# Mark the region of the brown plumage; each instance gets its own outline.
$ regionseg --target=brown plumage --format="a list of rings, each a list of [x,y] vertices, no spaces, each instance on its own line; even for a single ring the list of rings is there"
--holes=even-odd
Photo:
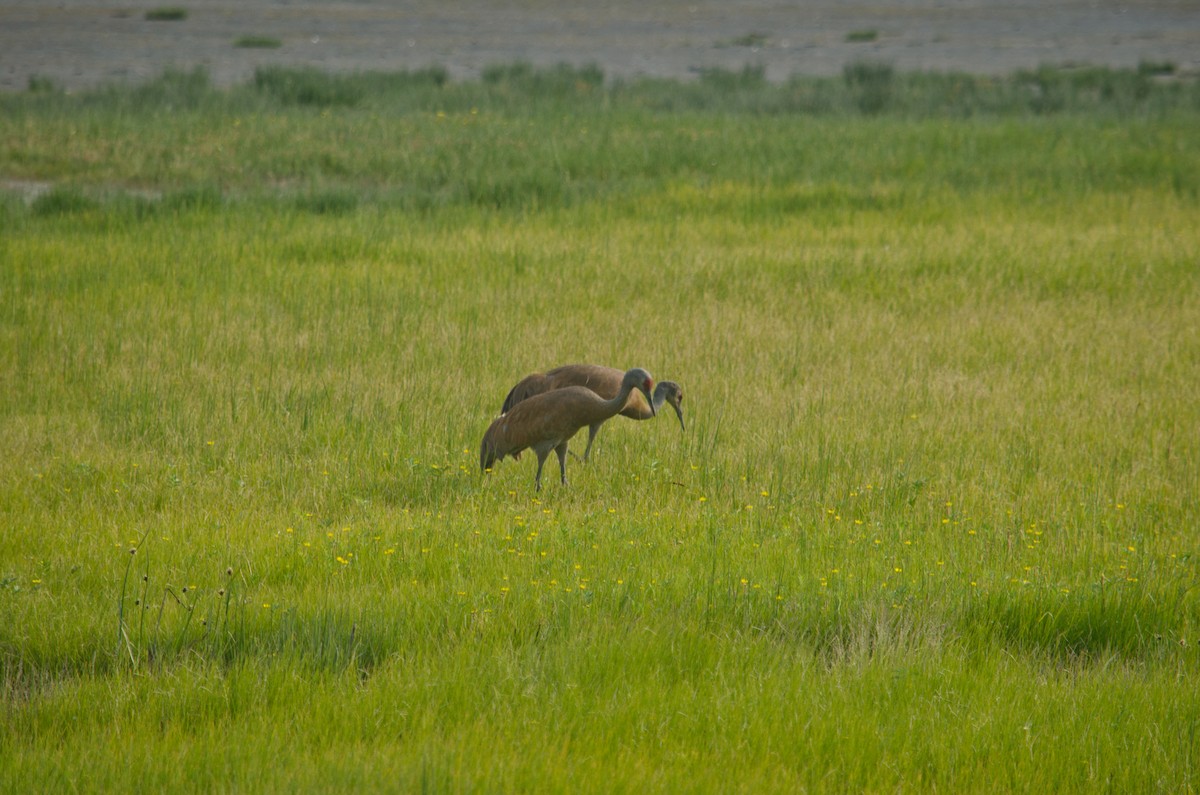
[[[566,485],[565,462],[569,440],[583,427],[598,428],[603,422],[621,412],[634,390],[638,390],[649,402],[654,384],[651,375],[641,367],[624,372],[617,394],[606,400],[590,389],[580,386],[569,386],[529,397],[495,420],[486,431],[481,445],[480,458],[481,469],[486,472],[498,461],[511,454],[515,459],[522,450],[530,447],[538,457],[536,488],[540,490],[543,465],[550,451],[554,450],[558,456],[562,483]]]
[[[606,399],[614,398],[619,391],[624,373],[614,368],[588,364],[574,364],[557,367],[544,373],[534,373],[523,379],[510,390],[503,404],[502,413],[507,413],[520,403],[530,397],[571,386],[584,386]],[[676,383],[669,380],[658,383],[649,402],[638,392],[632,393],[620,414],[636,420],[644,420],[654,417],[665,401],[673,407],[682,427],[686,430],[681,403],[683,398],[682,388]],[[600,427],[601,423],[589,427],[589,437],[583,458],[587,462],[592,445]]]

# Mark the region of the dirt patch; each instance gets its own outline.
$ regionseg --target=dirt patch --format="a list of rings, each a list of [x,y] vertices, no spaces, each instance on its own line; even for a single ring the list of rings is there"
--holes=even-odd
[[[95,0],[0,0],[0,90],[23,91],[35,76],[72,90],[108,82],[135,82],[159,75],[167,67],[205,67],[219,86],[246,81],[260,65],[313,66],[332,71],[395,70],[441,65],[456,78],[473,78],[488,64],[525,60],[536,64],[599,64],[610,78],[644,75],[684,79],[705,68],[762,66],[773,81],[795,74],[838,74],[846,63],[863,60],[886,62],[899,69],[1004,73],[1049,63],[1135,66],[1141,61],[1170,62],[1183,72],[1200,72],[1200,10],[1194,2],[1110,2],[1090,0],[987,2],[928,0],[782,2],[778,0],[690,0],[582,2],[575,0],[350,1],[290,0],[103,2]],[[165,7],[184,8],[185,19],[156,21],[146,11]],[[276,48],[236,46],[243,36],[279,41]]]

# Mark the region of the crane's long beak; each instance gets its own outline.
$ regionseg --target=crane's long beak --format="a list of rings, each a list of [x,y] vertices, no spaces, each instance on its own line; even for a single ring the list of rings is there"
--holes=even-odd
[[[650,390],[644,387],[641,387],[640,390],[645,396],[648,404],[649,404],[652,416],[656,416],[656,411],[653,399]]]
[[[673,403],[672,406],[679,420],[681,425],[681,429],[686,432],[686,427],[682,410],[681,406]]]

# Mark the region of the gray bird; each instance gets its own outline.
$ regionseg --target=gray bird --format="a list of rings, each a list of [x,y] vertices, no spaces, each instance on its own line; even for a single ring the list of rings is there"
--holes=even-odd
[[[592,390],[603,398],[612,398],[618,394],[624,373],[615,368],[589,364],[573,364],[558,367],[543,373],[534,373],[524,378],[511,389],[504,402],[502,412],[506,414],[521,402],[533,396],[570,386],[582,386]],[[681,386],[672,381],[661,381],[657,385],[649,402],[638,393],[631,393],[626,406],[618,413],[638,421],[653,418],[665,402],[672,406],[682,427],[686,431],[682,407],[683,393]],[[595,438],[602,422],[589,427],[589,438],[582,460],[587,461]]]
[[[542,470],[549,451],[554,450],[558,456],[562,483],[566,485],[565,464],[569,440],[583,427],[592,428],[592,435],[604,422],[622,411],[634,389],[646,397],[652,414],[654,410],[651,395],[654,385],[653,377],[643,368],[633,368],[623,374],[616,396],[605,399],[587,387],[569,386],[528,397],[492,422],[483,437],[480,454],[481,471],[488,472],[494,463],[509,455],[516,458],[522,450],[530,447],[538,457],[536,489],[540,491]]]

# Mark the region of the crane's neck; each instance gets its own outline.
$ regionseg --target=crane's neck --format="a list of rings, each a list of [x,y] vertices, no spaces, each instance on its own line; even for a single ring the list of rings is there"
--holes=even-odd
[[[629,397],[635,387],[631,384],[626,382],[622,382],[621,388],[617,395],[610,400],[604,401],[604,407],[605,411],[609,416],[613,416],[622,411],[625,407]]]
[[[666,389],[663,383],[659,383],[654,390],[652,402],[655,413],[662,407],[666,399]]]

